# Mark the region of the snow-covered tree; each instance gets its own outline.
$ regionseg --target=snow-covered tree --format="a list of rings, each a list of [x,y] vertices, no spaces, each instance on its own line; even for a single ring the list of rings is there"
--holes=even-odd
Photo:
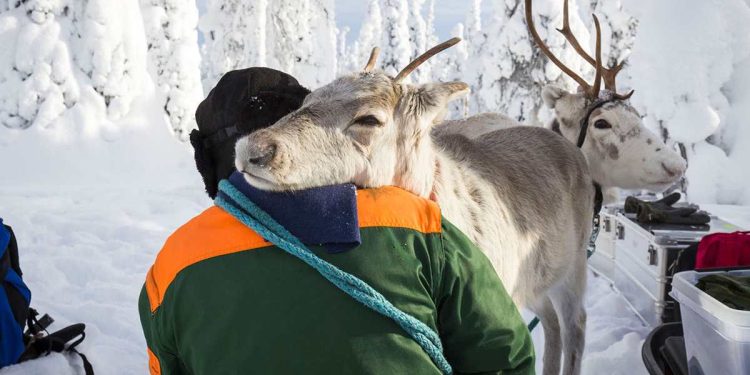
[[[309,81],[316,78],[309,76],[316,74],[313,58],[313,51],[315,47],[313,43],[313,36],[310,32],[310,20],[308,16],[311,11],[311,5],[309,0],[278,0],[270,2],[267,14],[267,20],[269,28],[267,35],[267,41],[269,57],[269,66],[277,68],[296,77],[301,81]]]
[[[207,92],[213,88],[223,74],[231,70],[244,68],[252,66],[262,66],[267,65],[267,50],[266,43],[268,4],[267,0],[208,0],[206,6],[207,12],[199,19],[199,27],[205,39],[202,49],[203,90]]]
[[[466,81],[467,71],[466,73],[467,62],[469,55],[468,43],[459,43],[459,44],[443,52],[434,58],[438,58],[433,66],[432,75],[432,80],[443,81]],[[449,111],[452,117],[465,117],[468,110],[467,105],[470,100],[470,96],[460,101],[456,101],[452,102]],[[464,38],[464,28],[463,24],[459,23],[453,29],[451,33],[452,37]]]
[[[335,19],[334,0],[310,0],[310,11],[308,15],[308,22],[310,27],[308,35],[312,36],[311,44],[315,47],[312,48],[309,64],[314,72],[314,80],[309,84],[314,88],[330,82],[336,77],[338,61],[336,51],[337,31]]]
[[[627,10],[639,20],[636,38],[626,71],[631,78],[624,82],[636,90],[631,101],[644,117],[644,123],[655,130],[661,130],[668,143],[682,143],[688,162],[687,179],[688,200],[705,203],[712,202],[725,203],[750,202],[750,190],[744,182],[749,180],[747,150],[750,145],[750,133],[746,132],[750,92],[746,84],[750,75],[750,49],[742,46],[750,46],[750,6],[743,0],[712,1],[694,0],[667,0],[655,2],[638,0],[627,2]],[[679,22],[664,22],[675,18],[674,10],[680,8]]]
[[[200,68],[200,54],[198,49],[196,28],[198,19],[198,12],[195,2],[191,0],[140,0],[148,46],[148,57],[150,69],[158,87],[164,97],[164,109],[168,117],[173,131],[178,138],[185,140],[190,132],[195,126],[194,113],[197,106],[203,97]]]
[[[70,0],[50,1],[29,1],[7,2],[1,7],[0,22],[3,28],[0,38],[5,53],[0,55],[0,123],[10,128],[45,127],[60,123],[59,119],[68,116],[67,125],[79,127],[92,134],[106,126],[109,120],[118,120],[128,113],[134,100],[143,94],[148,82],[146,67],[146,49],[143,28],[131,25],[143,25],[138,3],[125,2],[114,8],[107,0],[74,1]]]
[[[281,70],[294,76],[302,83],[313,88],[330,81],[335,77],[337,61],[337,52],[334,4],[332,0],[277,0],[269,2],[265,0],[254,1],[236,0],[209,0],[207,13],[201,18],[199,25],[206,39],[203,52],[204,87],[206,91],[212,88],[221,76],[228,71],[255,66],[267,66]]]
[[[382,15],[379,0],[369,0],[367,12],[363,21],[361,24],[358,37],[354,44],[350,54],[342,57],[349,60],[346,66],[350,68],[340,72],[347,73],[363,68],[373,47],[381,47],[383,24]],[[382,66],[382,55],[378,60],[377,67]]]
[[[437,44],[438,40],[435,31],[435,11],[434,13],[435,0],[428,0],[426,10],[427,8],[426,25],[426,42],[428,48]]]
[[[381,62],[380,66],[389,74],[395,74],[403,68],[411,61],[412,51],[410,43],[410,38],[408,22],[409,8],[406,0],[381,0],[381,6],[383,19],[380,60]]]
[[[427,45],[428,40],[427,31],[427,23],[422,14],[425,0],[413,0],[409,2],[409,15],[408,19],[409,35],[409,43],[411,51],[410,61],[414,59],[431,47]],[[434,61],[431,59],[422,64],[416,71],[412,73],[414,82],[425,82],[429,80],[431,75],[431,67]]]
[[[631,50],[635,39],[638,21],[622,7],[622,0],[588,0],[587,4],[584,0],[579,7],[579,15],[582,20],[586,20],[586,24],[593,24],[592,14],[596,14],[600,21],[602,34],[602,52],[605,66],[609,67],[625,59],[629,56]],[[589,50],[593,52],[594,46],[594,37],[590,38]]]
[[[85,2],[71,1],[70,9],[73,13],[73,36],[71,42],[73,57],[79,69],[90,78],[93,89],[104,99],[109,117],[113,119],[119,119],[129,111],[131,103],[144,89],[143,84],[146,74],[146,52],[143,27],[132,27],[132,24],[142,25],[142,19],[137,3],[126,2],[115,8],[108,0],[91,0]]]
[[[478,75],[472,85],[475,92],[472,105],[472,111],[493,111],[503,113],[522,122],[529,123],[537,123],[545,117],[540,118],[538,113],[542,107],[541,98],[541,86],[548,82],[556,82],[562,86],[574,89],[569,78],[563,75],[561,71],[544,56],[531,39],[526,26],[523,0],[495,0],[492,5],[492,17],[486,25],[482,25],[482,34],[486,36],[480,39],[473,49],[474,53],[469,60],[473,62],[472,68]],[[562,3],[558,0],[535,1],[533,12],[536,27],[540,35],[553,52],[570,68],[580,72],[593,72],[570,46],[566,44],[563,36],[554,29],[562,25]],[[572,28],[584,45],[588,40],[588,36],[577,15],[576,3],[571,1],[570,23]]]

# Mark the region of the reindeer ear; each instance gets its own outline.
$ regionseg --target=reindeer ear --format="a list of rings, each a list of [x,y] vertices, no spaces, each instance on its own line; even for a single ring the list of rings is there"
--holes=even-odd
[[[425,112],[422,114],[433,118],[429,119],[433,121],[444,117],[446,112],[448,103],[469,93],[469,87],[467,83],[458,81],[439,83],[432,83],[419,86],[416,92],[415,99],[421,103],[413,108],[420,108]]]
[[[563,89],[552,85],[548,85],[543,88],[542,93],[542,98],[546,105],[550,108],[554,108],[557,101],[568,93],[567,91]]]
[[[436,105],[441,106],[446,106],[451,101],[457,99],[466,95],[470,92],[468,84],[458,81],[452,81],[454,82],[437,83],[433,83],[422,86],[422,91],[429,96],[433,98],[432,102]]]

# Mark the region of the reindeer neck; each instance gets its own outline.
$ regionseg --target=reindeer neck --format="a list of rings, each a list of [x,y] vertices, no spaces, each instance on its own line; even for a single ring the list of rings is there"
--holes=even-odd
[[[439,163],[436,156],[435,147],[431,142],[426,142],[420,146],[419,152],[413,154],[408,157],[404,158],[409,163],[398,165],[393,184],[425,198],[429,198],[432,194],[434,190],[433,188],[437,167]]]

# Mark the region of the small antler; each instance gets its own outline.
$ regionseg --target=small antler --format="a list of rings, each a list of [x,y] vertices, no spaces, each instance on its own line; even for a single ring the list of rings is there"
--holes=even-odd
[[[378,57],[380,49],[378,47],[374,47],[372,50],[367,63],[365,67],[364,68],[364,72],[368,72],[372,70],[374,67]]]
[[[454,45],[460,42],[461,38],[455,37],[448,40],[433,47],[412,61],[404,68],[400,71],[394,79],[395,82],[400,82],[420,65],[433,56]]]
[[[563,17],[563,27],[556,30],[561,33],[581,57],[585,59],[590,64],[595,67],[597,67],[596,61],[584,50],[573,33],[569,25],[569,15],[568,0],[564,0]],[[623,67],[625,62],[623,61],[609,68],[602,67],[602,76],[604,83],[605,89],[611,91],[616,99],[624,100],[629,98],[634,93],[632,89],[628,94],[622,95],[616,93],[616,77],[617,75]]]

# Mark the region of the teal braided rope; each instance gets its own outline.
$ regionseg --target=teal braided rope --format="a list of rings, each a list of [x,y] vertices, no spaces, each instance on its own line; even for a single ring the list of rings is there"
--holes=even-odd
[[[267,240],[273,243],[280,248],[303,261],[344,292],[367,307],[391,319],[406,331],[422,348],[443,373],[452,374],[452,368],[444,356],[442,345],[438,334],[422,322],[398,309],[381,294],[359,278],[343,271],[318,257],[297,238],[289,232],[227,181],[223,180],[219,185],[220,190],[236,204],[220,196],[216,198],[215,204],[226,211]]]
[[[587,258],[589,258],[595,253],[596,249],[596,241],[598,237],[600,230],[600,218],[599,214],[596,214],[593,220],[592,233],[590,237],[589,242],[587,246]],[[537,326],[540,321],[538,317],[534,317],[534,319],[529,323],[527,327],[530,332]]]

